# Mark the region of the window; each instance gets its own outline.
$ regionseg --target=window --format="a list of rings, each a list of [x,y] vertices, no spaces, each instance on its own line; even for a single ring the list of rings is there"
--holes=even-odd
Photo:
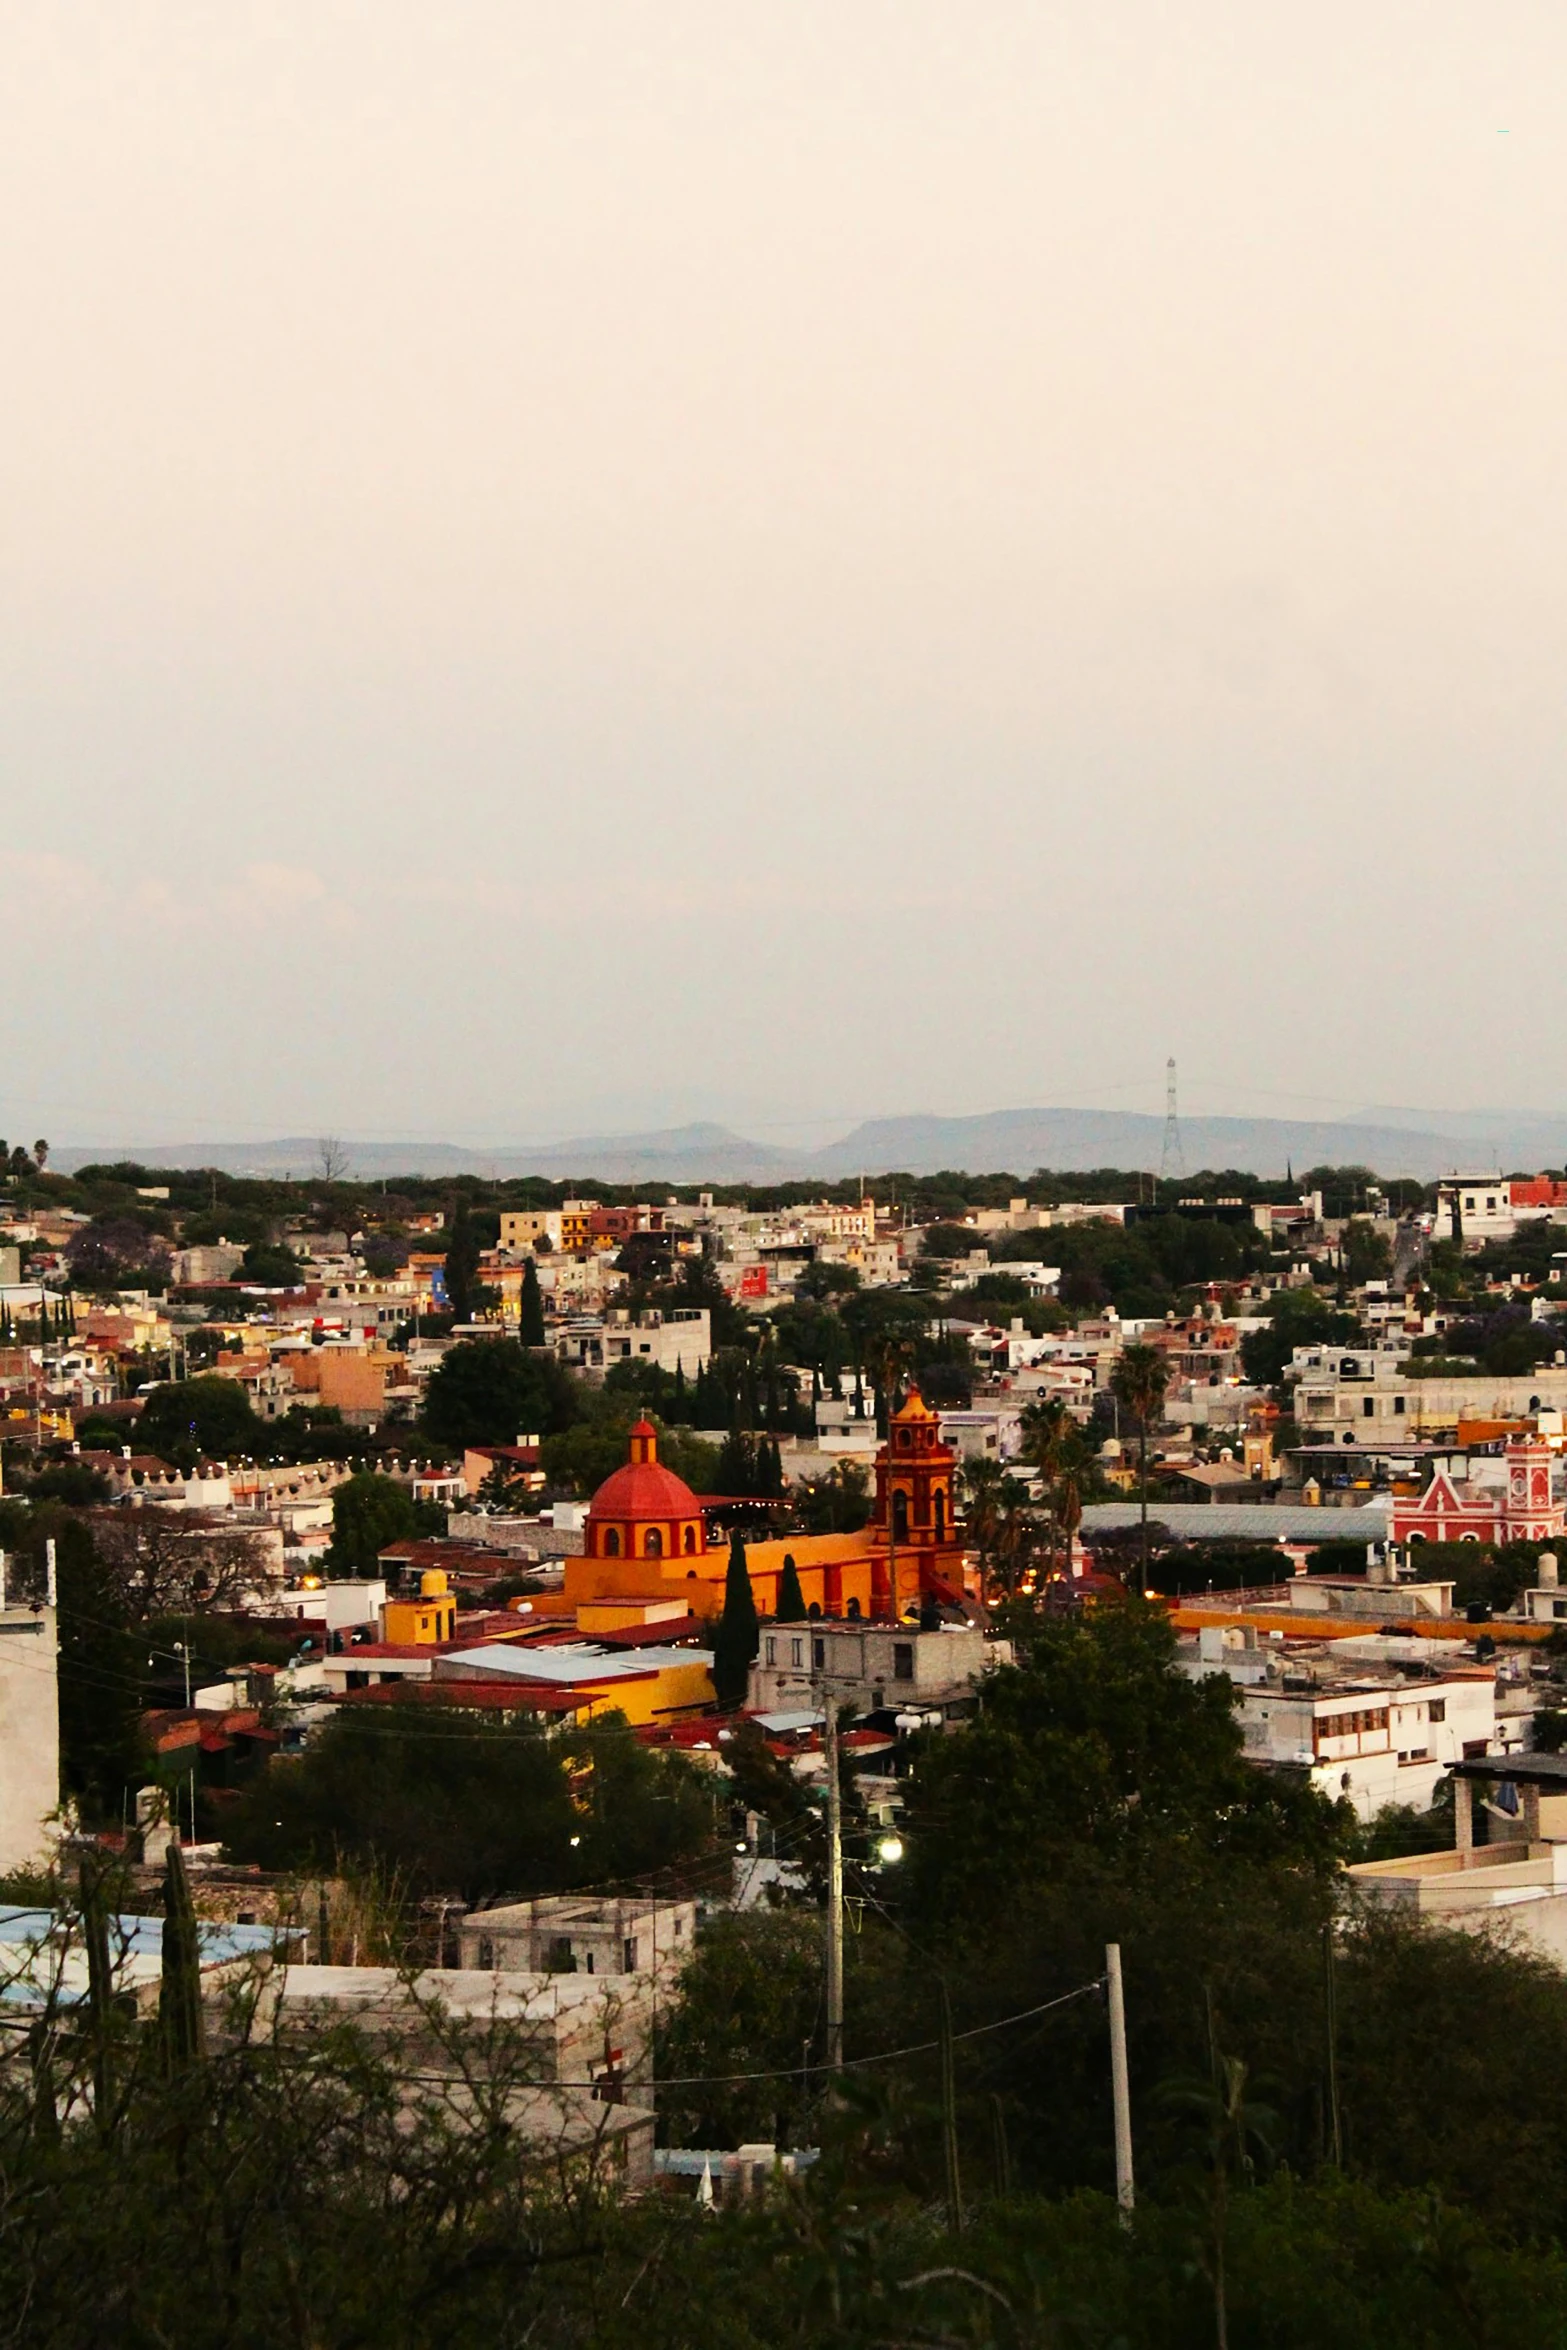
[[[1393,1406],[1395,1416],[1404,1416],[1406,1412],[1406,1398],[1402,1395],[1396,1395]]]
[[[893,1532],[896,1541],[907,1541],[909,1529],[909,1505],[906,1491],[899,1489],[894,1492],[892,1499],[892,1510]]]
[[[935,1532],[938,1543],[946,1541],[946,1497],[944,1492],[938,1491],[935,1496],[934,1505]]]
[[[791,1665],[796,1669],[802,1668],[804,1660],[804,1643],[802,1638],[793,1638],[791,1642]]]
[[[478,1967],[482,1970],[494,1970],[496,1962],[494,1941],[490,1936],[480,1936],[478,1944]]]
[[[777,1660],[777,1643],[775,1637],[769,1636],[765,1639],[764,1650],[764,1661],[769,1666],[775,1665]]]
[[[915,1676],[914,1645],[907,1641],[893,1644],[894,1680],[912,1682]]]
[[[826,1647],[825,1640],[821,1638],[813,1638],[812,1645],[812,1668],[819,1671],[825,1669],[826,1659]]]
[[[622,1971],[628,1973],[636,1972],[639,1964],[639,1946],[636,1936],[624,1937],[622,1954],[623,1962]]]
[[[610,1527],[605,1533],[603,1539],[604,1555],[611,1557],[617,1557],[620,1553],[620,1538],[618,1530]]]
[[[1363,1417],[1368,1418],[1373,1417],[1375,1412],[1375,1399],[1369,1395],[1363,1399]]]
[[[645,1537],[645,1555],[649,1557],[658,1557],[662,1555],[663,1545],[662,1533],[657,1527],[647,1529]]]
[[[687,1554],[694,1553],[696,1546],[696,1532],[693,1526],[687,1525],[684,1530],[682,1549]]]
[[[1446,1701],[1434,1699],[1430,1702],[1428,1717],[1432,1723],[1445,1722],[1447,1709]]]

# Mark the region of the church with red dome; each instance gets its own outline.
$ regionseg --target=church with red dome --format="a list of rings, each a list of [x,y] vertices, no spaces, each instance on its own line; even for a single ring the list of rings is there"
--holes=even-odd
[[[962,1604],[964,1568],[955,1507],[956,1454],[940,1438],[938,1417],[913,1388],[890,1422],[888,1440],[877,1454],[875,1497],[870,1523],[858,1533],[784,1536],[747,1544],[747,1560],[759,1615],[774,1615],[786,1561],[792,1559],[810,1615],[895,1620],[929,1600]],[[727,1538],[710,1539],[702,1500],[658,1459],[657,1430],[643,1417],[630,1430],[628,1460],[596,1491],[588,1511],[582,1556],[567,1561],[563,1599],[574,1608],[624,1605],[629,1619],[648,1608],[662,1614],[673,1601],[689,1614],[712,1619],[721,1612],[728,1557]]]
[[[643,1417],[629,1431],[629,1460],[598,1489],[590,1506],[585,1536],[585,1555],[591,1559],[653,1561],[691,1559],[708,1548],[701,1505],[686,1483],[657,1460],[657,1430]]]

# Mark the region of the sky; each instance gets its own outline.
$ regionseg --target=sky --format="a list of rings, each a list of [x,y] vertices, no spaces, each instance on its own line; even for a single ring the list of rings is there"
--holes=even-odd
[[[723,1119],[765,1141],[828,1134],[865,1115],[1067,1104],[1159,1110],[1172,1053],[1186,1111],[1322,1116],[1370,1103],[1556,1108],[1567,966],[1558,942],[1567,611],[1567,20],[1557,0],[1327,0],[1307,14],[1238,0],[744,0],[53,0],[17,0],[0,85],[0,314],[6,321],[0,472],[0,932],[6,955],[0,1131],[119,1143],[311,1133],[502,1142]]]

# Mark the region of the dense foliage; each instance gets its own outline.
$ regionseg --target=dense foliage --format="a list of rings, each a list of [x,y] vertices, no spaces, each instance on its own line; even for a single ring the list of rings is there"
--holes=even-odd
[[[708,1787],[678,1759],[651,1753],[611,1714],[587,1731],[557,1739],[533,1725],[443,1707],[405,1704],[343,1708],[300,1757],[278,1760],[223,1816],[226,1850],[271,1869],[356,1867],[395,1879],[416,1894],[456,1893],[468,1902],[596,1884],[709,1856],[714,1814]]]

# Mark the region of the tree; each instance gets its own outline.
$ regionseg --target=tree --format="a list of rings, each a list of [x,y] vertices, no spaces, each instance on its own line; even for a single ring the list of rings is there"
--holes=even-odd
[[[428,1381],[423,1414],[424,1427],[434,1443],[460,1446],[515,1442],[520,1435],[561,1432],[581,1416],[570,1375],[552,1356],[532,1353],[517,1341],[499,1336],[460,1342],[449,1350]]]
[[[521,1345],[531,1348],[542,1346],[547,1342],[543,1303],[536,1262],[530,1255],[525,1266],[520,1298],[519,1337]]]
[[[268,1581],[267,1553],[260,1535],[201,1513],[148,1506],[96,1512],[92,1521],[95,1552],[116,1593],[122,1621],[142,1626],[154,1618],[230,1608]]]
[[[869,1474],[862,1464],[844,1459],[819,1478],[807,1480],[797,1489],[797,1512],[801,1529],[809,1533],[858,1532],[868,1522],[871,1507]]]
[[[797,2069],[805,2053],[821,2046],[822,1938],[820,1924],[812,1913],[761,1911],[717,1915],[707,1927],[681,1979],[677,2001],[662,2012],[656,2059],[658,2075],[721,2084],[660,2092],[660,2111],[667,2114],[674,2142],[706,2146],[755,2140],[789,2146],[807,2140],[820,2090]],[[775,2077],[723,2086],[726,2076],[771,2072]]]
[[[786,1553],[779,1581],[775,1614],[779,1623],[792,1623],[807,1620],[807,1611],[796,1563],[792,1553]]]
[[[1124,1347],[1112,1373],[1111,1386],[1118,1403],[1134,1420],[1139,1435],[1140,1551],[1140,1588],[1146,1589],[1148,1568],[1147,1449],[1149,1423],[1160,1414],[1170,1374],[1164,1357],[1153,1347],[1136,1344]]]
[[[264,1287],[287,1288],[297,1281],[299,1274],[299,1261],[292,1249],[280,1244],[257,1242],[247,1248],[238,1269],[238,1278]]]
[[[338,1868],[345,1862],[395,1878],[415,1896],[452,1893],[473,1905],[506,1894],[523,1897],[634,1876],[705,1853],[712,1836],[712,1804],[687,1764],[643,1748],[615,1714],[565,1742],[525,1721],[508,1722],[414,1699],[388,1707],[350,1707],[337,1714],[300,1757],[276,1760],[225,1815],[227,1851],[268,1868]]]
[[[322,1180],[333,1185],[346,1181],[349,1171],[349,1155],[346,1147],[337,1136],[324,1136],[319,1139],[317,1146],[317,1169]]]
[[[726,1577],[724,1606],[714,1641],[713,1681],[719,1704],[726,1711],[738,1710],[745,1701],[749,1669],[759,1650],[758,1618],[742,1534],[737,1530],[732,1534]]]
[[[1297,1346],[1353,1340],[1359,1331],[1354,1316],[1334,1311],[1314,1288],[1278,1291],[1271,1301],[1269,1327],[1247,1332],[1241,1343],[1242,1364],[1248,1380],[1257,1385],[1278,1386]]]
[[[59,1731],[63,1791],[76,1800],[86,1825],[117,1825],[123,1819],[125,1803],[142,1776],[140,1718],[143,1697],[141,1644],[135,1637],[128,1595],[111,1564],[101,1557],[88,1522],[62,1510],[34,1513],[30,1548],[40,1553],[44,1539],[53,1537],[57,1547]]]
[[[176,1465],[191,1466],[197,1458],[230,1459],[248,1455],[262,1431],[245,1391],[236,1381],[217,1375],[205,1375],[186,1380],[161,1384],[148,1396],[137,1424],[137,1435],[146,1448]]]
[[[466,1323],[473,1318],[477,1303],[480,1244],[474,1229],[467,1195],[461,1195],[456,1206],[444,1267],[445,1288],[449,1306],[458,1323]]]
[[[349,1574],[374,1575],[382,1548],[420,1531],[420,1514],[408,1487],[391,1478],[372,1472],[358,1472],[334,1489],[332,1502],[333,1524],[333,1563]]]
[[[1391,1272],[1392,1254],[1388,1239],[1376,1229],[1370,1218],[1354,1217],[1345,1227],[1341,1243],[1341,1257],[1345,1275],[1350,1283],[1357,1286],[1371,1280],[1385,1277]]]
[[[72,1280],[78,1288],[90,1291],[109,1291],[132,1287],[161,1288],[167,1281],[171,1264],[167,1241],[130,1216],[99,1216],[75,1234],[66,1252]]]

